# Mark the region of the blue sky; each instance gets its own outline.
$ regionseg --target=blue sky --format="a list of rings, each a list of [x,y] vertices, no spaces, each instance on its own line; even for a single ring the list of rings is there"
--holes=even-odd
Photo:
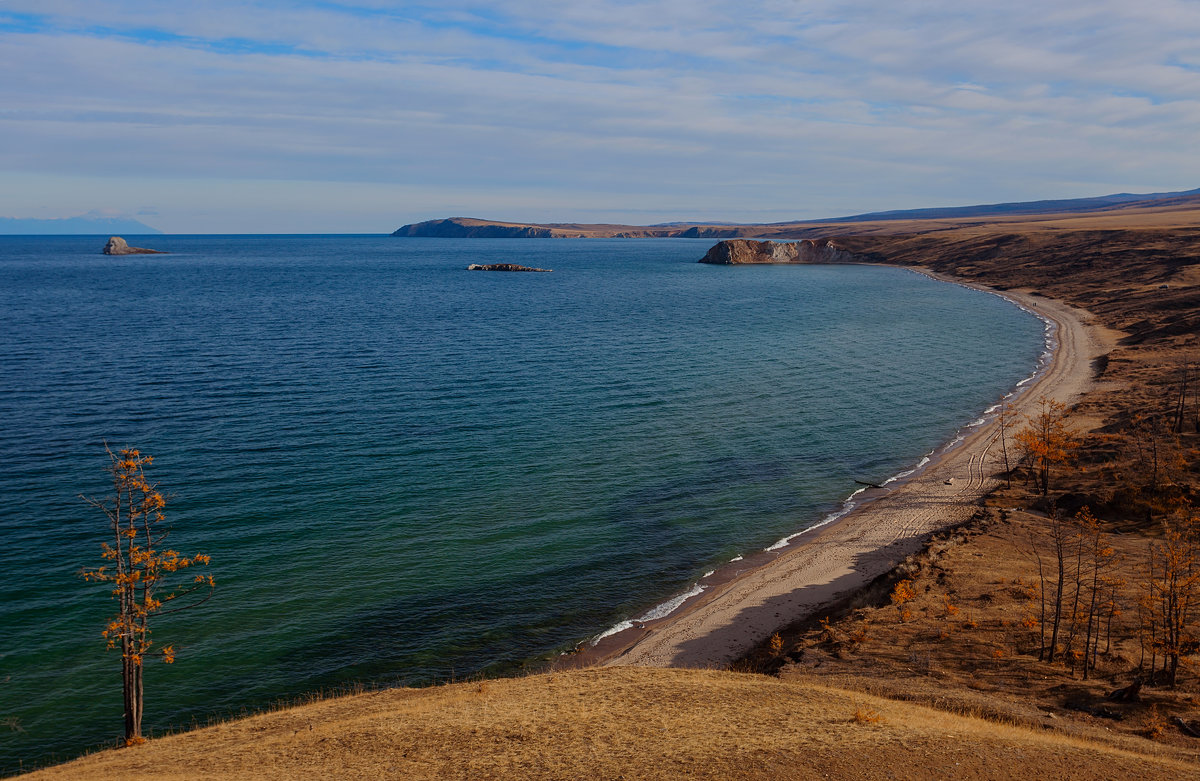
[[[377,1],[164,3],[145,0],[0,0],[0,217],[64,217],[92,211],[135,216],[166,232],[387,232],[408,221],[460,215],[516,220],[651,223],[672,220],[780,221],[889,209],[1200,188],[1200,2],[1171,0],[1026,2],[823,0],[732,2],[713,0],[398,3]]]

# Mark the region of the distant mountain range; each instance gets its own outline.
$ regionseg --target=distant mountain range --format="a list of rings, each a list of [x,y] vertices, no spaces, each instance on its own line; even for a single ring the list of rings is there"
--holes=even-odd
[[[1186,191],[1142,194],[1122,193],[1096,197],[875,212],[843,217],[770,223],[676,222],[644,226],[613,224],[553,223],[546,224],[505,222],[463,217],[432,220],[405,225],[393,232],[392,236],[459,238],[619,238],[674,237],[686,238],[799,237],[816,227],[850,223],[882,223],[913,220],[958,220],[976,218],[1106,212],[1137,209],[1194,208],[1200,205],[1200,188]]]
[[[83,216],[54,219],[33,219],[0,217],[0,235],[111,235],[116,234],[153,235],[162,234],[160,231],[132,218]]]

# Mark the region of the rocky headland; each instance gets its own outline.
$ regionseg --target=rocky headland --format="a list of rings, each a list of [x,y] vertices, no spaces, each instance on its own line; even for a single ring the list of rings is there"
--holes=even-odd
[[[129,246],[124,238],[117,236],[111,236],[103,250],[103,254],[110,255],[154,254],[167,254],[166,252],[152,249]]]
[[[472,264],[467,267],[467,270],[478,271],[520,272],[538,272],[547,273],[553,270],[532,267],[528,267],[515,264],[499,263],[501,264]]]
[[[448,218],[405,225],[393,232],[392,236],[413,237],[457,238],[550,238],[555,237],[552,230],[548,227],[529,225],[498,223],[468,218]]]
[[[807,239],[795,242],[758,241],[745,239],[722,240],[714,245],[699,262],[703,263],[723,265],[781,263],[794,263],[805,264],[862,262],[868,259],[846,250],[829,239]]]
[[[761,226],[735,226],[680,224],[670,224],[655,226],[636,226],[609,224],[552,223],[548,224],[507,223],[472,218],[456,217],[403,225],[390,235],[400,237],[453,238],[729,238],[755,234]]]

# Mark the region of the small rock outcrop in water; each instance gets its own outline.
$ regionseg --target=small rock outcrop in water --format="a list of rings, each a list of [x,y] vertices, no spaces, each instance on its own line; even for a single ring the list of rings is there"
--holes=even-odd
[[[487,265],[473,264],[469,265],[467,270],[478,271],[497,271],[520,272],[551,272],[551,269],[532,268],[514,264],[487,264]]]
[[[744,239],[733,239],[717,242],[699,262],[703,263],[728,265],[739,264],[784,263],[832,263],[863,262],[863,258],[838,246],[831,239],[805,240],[794,242],[759,241]]]
[[[162,251],[151,249],[129,246],[123,238],[118,236],[112,236],[108,241],[103,250],[103,254],[110,255],[153,254],[168,254]]]

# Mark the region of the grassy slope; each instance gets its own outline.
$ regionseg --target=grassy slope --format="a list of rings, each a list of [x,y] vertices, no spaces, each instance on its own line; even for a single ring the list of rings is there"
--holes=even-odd
[[[920,591],[912,621],[900,622],[882,593],[864,593],[830,632],[802,625],[787,631],[781,680],[747,674],[619,669],[555,674],[426,689],[391,691],[322,702],[153,741],[146,746],[95,755],[38,774],[43,778],[258,777],[337,776],[418,778],[455,777],[869,777],[1200,777],[1196,741],[1171,730],[1157,742],[1146,739],[1156,702],[1194,719],[1199,712],[1194,674],[1178,694],[1155,693],[1116,720],[1091,713],[1106,689],[1128,681],[1132,651],[1119,647],[1086,686],[1064,667],[1038,664],[1020,620],[1029,609],[1013,579],[1029,582],[1031,563],[1011,542],[1040,528],[1037,510],[1000,514],[997,507],[1029,506],[1030,497],[1018,486],[980,513],[988,525],[937,543],[928,556],[907,566]],[[1104,489],[1107,432],[1118,431],[1133,412],[1160,412],[1176,366],[1183,357],[1197,358],[1200,288],[1200,211],[1185,205],[1092,214],[991,220],[940,220],[807,226],[779,236],[827,236],[887,263],[916,264],[1001,287],[1032,288],[1091,310],[1125,337],[1106,363],[1103,386],[1080,405],[1077,426],[1103,431],[1092,436],[1084,456],[1090,470],[1063,477],[1059,488],[1096,492]],[[1133,552],[1148,531],[1122,518],[1118,507],[1108,517],[1110,532]],[[864,643],[846,643],[866,618],[871,628]],[[855,710],[878,712],[882,722],[854,722]],[[944,617],[947,597],[961,612]],[[991,722],[954,714],[961,712],[989,715]],[[1195,451],[1196,432],[1184,436]]]
[[[99,754],[35,774],[34,778],[336,778],[706,778],[1068,778],[1121,776],[1148,779],[1178,779],[1189,773],[1189,765],[1159,749],[1157,756],[1097,745],[1048,732],[1018,728],[830,688],[786,682],[763,676],[706,671],[608,669],[559,673],[416,690],[398,690],[348,697],[254,717],[159,740],[136,748]]]

